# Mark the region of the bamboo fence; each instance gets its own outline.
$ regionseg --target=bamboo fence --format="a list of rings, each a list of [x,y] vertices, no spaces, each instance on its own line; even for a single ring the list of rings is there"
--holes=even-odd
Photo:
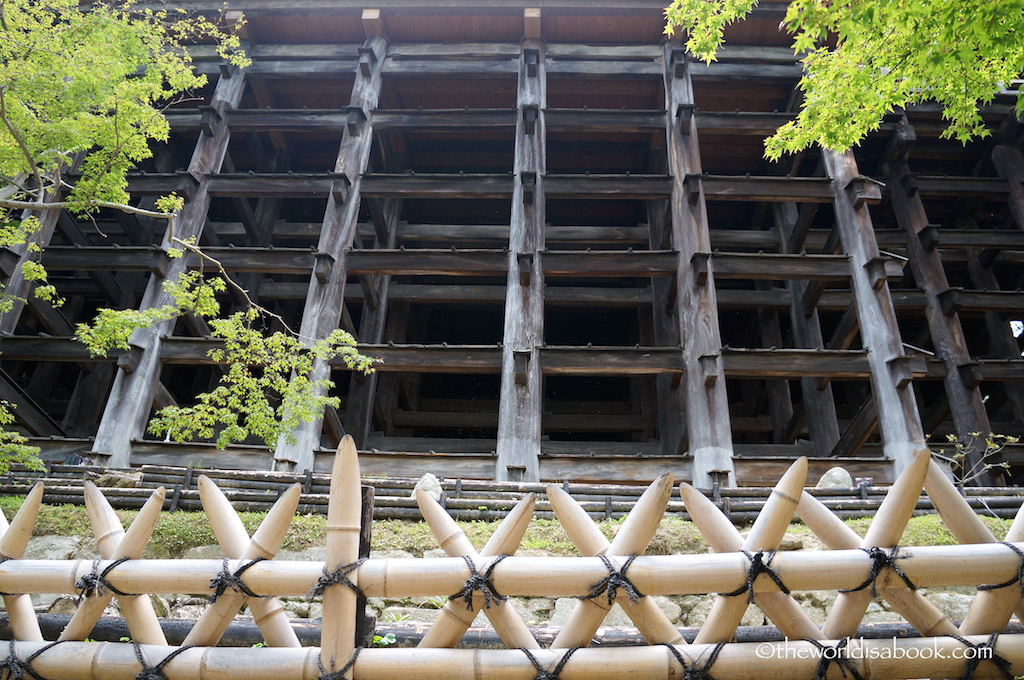
[[[518,502],[484,548],[477,551],[441,506],[421,493],[417,500],[447,559],[358,559],[362,510],[357,452],[348,438],[338,448],[329,496],[326,562],[273,560],[298,505],[301,485],[286,489],[255,533],[248,537],[228,499],[211,479],[198,480],[203,503],[226,559],[222,560],[140,560],[166,496],[157,488],[127,531],[121,527],[103,494],[90,484],[84,487],[101,560],[21,560],[44,491],[37,485],[10,523],[0,520],[0,584],[12,637],[0,666],[0,678],[95,679],[395,680],[414,677],[425,680],[555,680],[668,678],[729,680],[751,678],[863,679],[1008,677],[1024,674],[1024,635],[1006,631],[1012,614],[1024,612],[1024,512],[1000,542],[975,517],[970,507],[923,450],[889,490],[863,540],[804,490],[807,464],[799,459],[770,493],[750,533],[743,539],[716,505],[684,483],[678,494],[715,553],[644,556],[674,490],[671,475],[659,477],[641,497],[610,543],[571,496],[555,486],[545,491],[581,557],[526,557],[514,556],[537,503],[532,493]],[[357,648],[358,596],[409,597],[451,594],[443,614],[414,649]],[[580,602],[546,649],[505,601],[508,596],[580,597]],[[169,645],[146,594],[186,593],[210,595],[211,605],[178,645]],[[923,487],[962,545],[898,546]],[[715,604],[690,644],[646,596],[718,593]],[[80,606],[52,643],[45,641],[27,595],[33,593],[77,593]],[[923,637],[856,638],[867,606],[875,596],[887,599]],[[303,647],[276,597],[323,597],[324,613],[319,646]],[[590,647],[605,616],[615,602],[623,606],[647,644],[613,649]],[[939,586],[980,586],[965,622],[949,622],[917,589]],[[249,605],[267,648],[249,649],[216,646],[243,604]],[[117,599],[133,642],[84,642],[109,600]],[[786,638],[760,642],[735,641],[745,607],[756,601]],[[508,649],[453,649],[481,608]],[[803,590],[840,591],[824,626],[812,624],[789,593]],[[825,551],[775,552],[795,514],[831,548]]]

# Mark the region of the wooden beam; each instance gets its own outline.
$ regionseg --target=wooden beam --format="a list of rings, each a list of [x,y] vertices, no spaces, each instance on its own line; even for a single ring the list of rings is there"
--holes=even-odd
[[[706,200],[717,201],[806,202],[828,203],[833,200],[833,182],[827,178],[789,177],[741,177],[706,175],[691,175],[699,178],[702,192]]]
[[[513,109],[456,109],[392,110],[378,109],[373,112],[373,129],[383,131],[444,130],[488,129],[515,130],[518,113]]]
[[[490,198],[503,199],[511,198],[513,187],[513,179],[507,175],[481,174],[453,175],[392,175],[380,173],[375,173],[364,176],[361,186],[361,195],[384,198],[459,198],[482,199]]]

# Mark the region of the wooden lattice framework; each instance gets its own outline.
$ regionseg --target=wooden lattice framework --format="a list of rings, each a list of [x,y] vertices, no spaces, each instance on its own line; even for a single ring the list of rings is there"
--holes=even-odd
[[[661,0],[556,0],[528,5],[510,0],[359,4],[308,0],[285,8],[268,0],[240,0],[253,64],[242,72],[219,66],[211,50],[197,47],[198,63],[214,82],[197,105],[171,110],[172,140],[128,185],[140,203],[174,189],[189,199],[177,228],[216,255],[252,294],[313,337],[348,328],[383,362],[369,379],[333,371],[344,406],[299,430],[296,443],[217,452],[205,444],[180,446],[147,438],[144,426],[154,407],[187,402],[216,378],[203,323],[187,318],[135,335],[132,349],[97,361],[69,339],[74,324],[101,306],[146,306],[158,301],[161,281],[196,263],[164,257],[161,224],[114,212],[90,221],[51,213],[40,232],[46,265],[69,304],[58,311],[35,299],[0,318],[0,397],[16,403],[19,422],[55,460],[74,452],[113,466],[152,463],[289,470],[327,469],[329,453],[345,432],[355,437],[368,472],[413,475],[429,470],[459,477],[649,481],[666,469],[701,486],[752,484],[777,477],[791,460],[806,454],[817,472],[838,461],[859,476],[889,482],[924,444],[956,433],[976,463],[983,451],[969,433],[1021,434],[1024,426],[1023,362],[1006,320],[1024,314],[1020,261],[1024,204],[1021,128],[1003,98],[984,112],[992,137],[963,147],[940,139],[937,112],[925,106],[891,118],[850,154],[806,153],[776,165],[762,161],[761,138],[793,115],[798,67],[777,28],[784,5],[767,1],[733,31],[719,63],[693,63],[677,43],[661,41]],[[0,259],[11,294],[28,293],[16,266],[26,253],[10,249]],[[205,0],[181,0],[188,9],[217,9]],[[1020,454],[1011,447],[1001,458],[1015,464]]]

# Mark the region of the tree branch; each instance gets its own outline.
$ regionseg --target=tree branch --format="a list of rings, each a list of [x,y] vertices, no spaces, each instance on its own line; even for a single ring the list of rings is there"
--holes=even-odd
[[[39,169],[35,160],[18,130],[13,125],[8,118],[6,104],[5,89],[0,86],[0,118],[25,157],[33,175],[36,180],[38,191],[37,198],[37,202],[43,202],[43,191],[44,183]]]
[[[169,220],[174,217],[174,213],[168,213],[143,209],[126,204],[101,201],[88,201],[83,204],[72,204],[63,201],[53,202],[44,202],[40,203],[27,201],[22,201],[0,198],[0,207],[18,210],[22,209],[37,210],[60,210],[75,207],[94,207],[115,209],[123,212]]]

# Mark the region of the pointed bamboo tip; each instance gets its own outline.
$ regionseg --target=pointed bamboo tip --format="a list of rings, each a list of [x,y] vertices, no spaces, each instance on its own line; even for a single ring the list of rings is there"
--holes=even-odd
[[[30,507],[35,506],[36,510],[41,504],[44,492],[44,484],[41,482],[37,482],[26,496],[21,507],[23,510],[26,506]]]
[[[802,456],[792,463],[792,464],[776,485],[775,489],[780,492],[791,498],[798,499],[806,483],[808,471],[808,462],[807,458]]]
[[[651,487],[656,487],[661,490],[667,489],[669,494],[674,486],[674,476],[672,472],[666,472],[658,477],[651,485]]]
[[[151,495],[151,498],[155,498],[163,501],[166,497],[166,487],[161,486],[155,489]]]
[[[705,500],[704,494],[686,482],[681,482],[678,486],[680,496],[688,510],[690,510],[691,504],[695,505],[701,500]]]
[[[354,478],[358,484],[359,476],[358,452],[353,438],[349,435],[345,435],[337,447],[334,460],[332,466],[332,482],[336,480],[349,480]]]

